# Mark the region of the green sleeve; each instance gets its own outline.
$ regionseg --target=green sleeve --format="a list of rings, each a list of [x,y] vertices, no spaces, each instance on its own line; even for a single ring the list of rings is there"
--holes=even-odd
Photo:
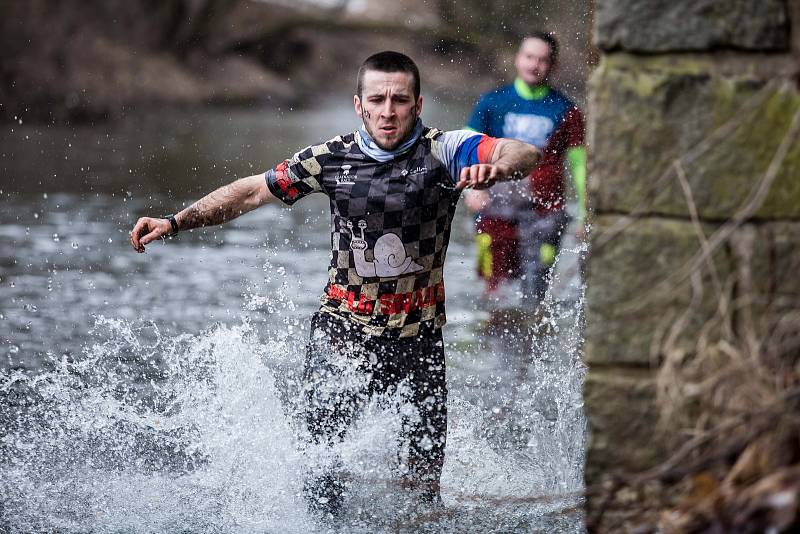
[[[579,207],[578,215],[579,223],[583,224],[585,220],[586,208],[586,146],[576,146],[568,149],[566,153],[566,157],[569,164],[571,174],[577,195]]]

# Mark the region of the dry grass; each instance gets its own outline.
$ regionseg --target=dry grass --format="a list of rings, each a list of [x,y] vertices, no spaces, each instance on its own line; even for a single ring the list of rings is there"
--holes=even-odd
[[[662,426],[674,452],[670,459],[649,471],[633,475],[619,475],[607,480],[605,487],[589,489],[596,503],[594,515],[589,518],[590,530],[605,532],[654,532],[677,533],[708,532],[793,532],[800,528],[800,352],[798,338],[800,331],[800,309],[779,315],[767,313],[759,317],[739,307],[722,304],[718,315],[708,323],[705,334],[715,333],[714,340],[703,335],[692,353],[678,348],[666,352],[666,359],[658,378],[658,400]],[[748,318],[735,329],[735,309]]]

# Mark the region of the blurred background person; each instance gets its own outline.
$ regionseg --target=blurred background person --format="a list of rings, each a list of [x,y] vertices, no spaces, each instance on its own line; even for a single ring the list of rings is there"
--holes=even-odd
[[[471,191],[466,200],[468,208],[477,213],[478,272],[486,281],[485,296],[496,306],[519,302],[510,294],[514,285],[518,282],[522,308],[532,312],[537,310],[547,291],[550,270],[557,255],[563,233],[569,221],[565,191],[564,168],[567,161],[578,198],[578,233],[582,236],[585,206],[586,153],[584,143],[584,125],[581,111],[571,100],[549,83],[549,77],[557,62],[559,49],[558,42],[551,33],[533,32],[523,38],[514,61],[516,77],[513,83],[502,86],[481,96],[468,121],[467,128],[494,136],[504,136],[530,143],[542,149],[542,159],[527,181],[504,184],[486,191]]]

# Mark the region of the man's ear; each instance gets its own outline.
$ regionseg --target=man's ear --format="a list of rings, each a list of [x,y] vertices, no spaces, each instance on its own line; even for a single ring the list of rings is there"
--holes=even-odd
[[[417,100],[416,104],[417,112],[417,117],[420,117],[422,113],[423,105],[423,97],[424,96],[420,95]]]
[[[360,98],[358,95],[354,95],[353,99],[354,107],[355,111],[358,116],[363,118],[363,111]]]

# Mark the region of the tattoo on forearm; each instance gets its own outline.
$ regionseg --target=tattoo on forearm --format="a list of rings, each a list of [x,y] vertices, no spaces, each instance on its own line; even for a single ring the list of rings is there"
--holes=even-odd
[[[221,224],[243,214],[242,194],[247,192],[242,190],[242,186],[235,182],[218,189],[207,195],[190,206],[181,216],[179,223],[181,230]]]

